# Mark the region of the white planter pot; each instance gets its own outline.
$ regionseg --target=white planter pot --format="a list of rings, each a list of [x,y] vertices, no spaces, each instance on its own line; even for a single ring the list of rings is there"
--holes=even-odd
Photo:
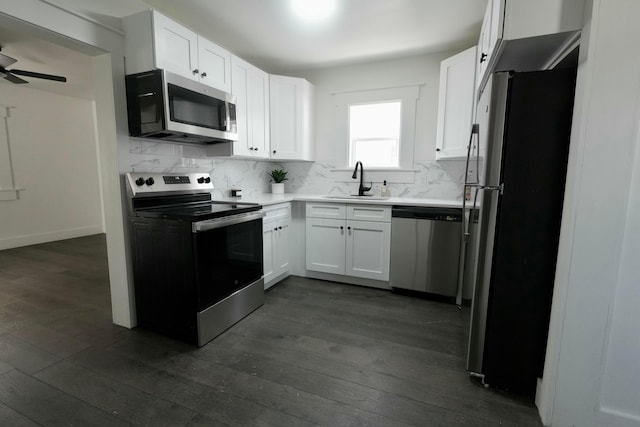
[[[274,194],[283,194],[284,192],[284,183],[271,183],[271,192]]]

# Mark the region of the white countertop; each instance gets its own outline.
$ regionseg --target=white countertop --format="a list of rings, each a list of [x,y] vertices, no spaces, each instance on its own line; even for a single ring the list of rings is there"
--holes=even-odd
[[[338,195],[334,196],[292,193],[276,194],[266,193],[264,194],[251,196],[219,198],[214,199],[218,201],[244,203],[257,203],[263,206],[267,206],[282,203],[295,201],[314,202],[362,204],[391,206],[391,205],[435,207],[462,208],[462,200],[414,198],[392,197],[384,199],[363,197],[361,198],[356,197],[332,198],[333,197],[343,197]]]

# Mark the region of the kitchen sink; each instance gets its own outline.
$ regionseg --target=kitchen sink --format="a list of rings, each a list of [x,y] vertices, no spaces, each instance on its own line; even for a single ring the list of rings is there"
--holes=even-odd
[[[355,195],[328,195],[323,197],[329,199],[353,200],[386,200],[390,198],[388,197],[374,196],[365,195],[361,196]]]

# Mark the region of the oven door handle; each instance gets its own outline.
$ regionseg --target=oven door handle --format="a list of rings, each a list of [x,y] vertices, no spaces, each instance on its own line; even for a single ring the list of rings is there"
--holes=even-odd
[[[192,224],[192,233],[199,233],[214,229],[230,226],[263,218],[264,214],[262,211],[256,211],[254,212],[244,213],[198,222]]]

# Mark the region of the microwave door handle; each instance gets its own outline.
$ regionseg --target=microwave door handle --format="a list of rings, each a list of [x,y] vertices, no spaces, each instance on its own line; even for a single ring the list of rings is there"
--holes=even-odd
[[[225,131],[230,131],[229,126],[230,128],[230,122],[231,122],[229,102],[226,101],[224,105],[225,105],[224,113],[224,121],[222,125]]]

